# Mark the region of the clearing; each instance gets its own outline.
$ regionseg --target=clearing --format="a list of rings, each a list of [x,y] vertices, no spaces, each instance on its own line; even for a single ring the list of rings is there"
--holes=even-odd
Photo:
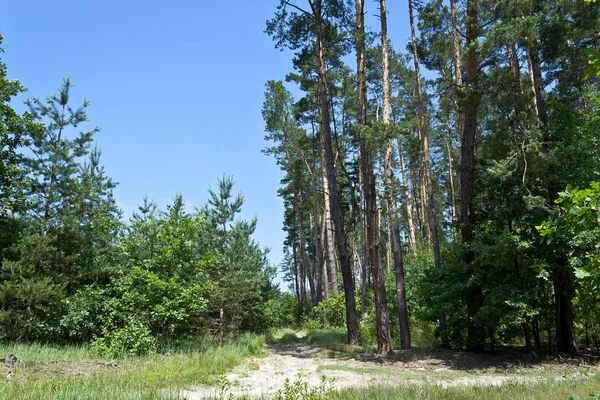
[[[287,379],[292,383],[298,379],[312,387],[321,386],[325,377],[326,385],[336,390],[352,388],[437,386],[443,388],[486,386],[499,386],[507,384],[526,384],[576,381],[600,376],[597,358],[593,355],[570,357],[558,355],[554,357],[540,357],[535,354],[527,355],[517,352],[493,354],[475,354],[462,352],[413,350],[398,352],[386,358],[379,358],[370,354],[361,353],[360,349],[342,345],[327,340],[323,343],[313,342],[302,333],[298,332],[270,344],[266,357],[253,359],[225,375],[218,386],[199,386],[181,392],[181,397],[188,400],[195,400],[232,395],[236,397],[271,397],[284,388]]]

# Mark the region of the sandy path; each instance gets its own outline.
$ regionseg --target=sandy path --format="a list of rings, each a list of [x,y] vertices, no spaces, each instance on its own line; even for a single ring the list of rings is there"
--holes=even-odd
[[[226,375],[229,385],[228,392],[236,396],[248,396],[252,397],[271,396],[284,387],[286,378],[293,382],[299,377],[310,386],[316,386],[320,385],[322,377],[332,380],[331,384],[336,389],[365,386],[377,384],[386,384],[387,379],[376,375],[357,372],[330,370],[319,370],[319,367],[326,365],[340,364],[339,361],[324,359],[317,356],[321,349],[317,347],[299,345],[271,348],[268,355],[261,359],[253,360],[251,364],[255,369],[235,371]],[[200,387],[193,390],[181,392],[182,398],[190,400],[197,400],[217,396],[220,388],[210,387]]]
[[[399,386],[433,384],[443,387],[501,385],[511,382],[524,383],[539,381],[544,378],[537,376],[524,376],[487,373],[482,375],[465,374],[466,376],[448,376],[446,368],[427,371],[423,368],[398,368],[398,373],[377,374],[367,371],[363,372],[359,369],[381,366],[381,363],[358,361],[354,359],[344,360],[336,360],[320,357],[321,348],[304,345],[291,345],[271,348],[264,358],[252,360],[250,366],[230,372],[226,377],[228,384],[227,393],[235,396],[262,397],[270,397],[283,388],[286,380],[294,381],[300,376],[303,382],[311,386],[319,386],[323,377],[332,380],[331,385],[335,390],[352,387],[381,386]],[[190,390],[181,392],[181,398],[189,400],[197,400],[216,397],[219,393],[219,387],[197,387]],[[319,369],[329,365],[333,365],[349,367],[354,370]],[[401,373],[408,371],[417,372],[409,377]]]

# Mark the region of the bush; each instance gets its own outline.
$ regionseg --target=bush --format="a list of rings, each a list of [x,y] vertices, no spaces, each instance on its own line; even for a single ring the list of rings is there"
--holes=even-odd
[[[285,293],[281,293],[276,297],[268,300],[264,305],[263,312],[264,324],[265,328],[275,328],[292,327],[298,324],[297,313],[297,301],[293,295]]]
[[[311,310],[303,321],[303,327],[306,329],[320,329],[341,327],[345,327],[345,298],[343,294],[339,294],[337,295],[331,295],[328,300],[323,301]]]
[[[96,338],[92,343],[92,350],[96,353],[102,356],[116,357],[129,356],[139,356],[157,351],[157,341],[152,336],[152,334],[148,327],[139,322],[134,322],[125,327],[115,330],[105,331],[104,337]]]

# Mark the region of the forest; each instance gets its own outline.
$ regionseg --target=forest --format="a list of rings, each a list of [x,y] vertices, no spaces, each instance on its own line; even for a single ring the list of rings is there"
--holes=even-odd
[[[387,36],[386,0],[379,1],[379,26],[365,27],[365,2],[316,1],[282,1],[266,28],[277,48],[293,50],[293,70],[281,81],[268,81],[263,110],[270,145],[265,152],[274,156],[285,175],[280,194],[286,204],[286,275],[303,312],[342,295],[348,343],[361,343],[361,322],[373,325],[379,354],[386,355],[394,346],[409,350],[412,331],[434,331],[440,346],[477,352],[494,349],[499,343],[523,342],[528,350],[544,348],[548,351],[577,351],[577,344],[598,344],[599,302],[598,259],[598,136],[598,4],[588,1],[454,1],[407,2],[411,36],[406,48],[392,46]]]
[[[164,398],[166,387],[195,385],[190,373],[178,379],[183,361],[205,384],[226,386],[216,376],[262,350],[263,341],[326,341],[330,334],[342,339],[330,351],[369,353],[378,358],[399,357],[413,348],[476,354],[511,350],[524,355],[586,354],[600,350],[600,4],[594,0],[402,0],[411,35],[405,43],[391,43],[387,29],[403,20],[387,11],[386,0],[375,1],[376,16],[366,14],[364,0],[275,0],[264,32],[273,40],[273,50],[289,54],[289,74],[266,81],[262,114],[265,134],[263,152],[283,174],[278,195],[283,203],[284,260],[273,266],[267,249],[255,240],[256,221],[239,217],[245,201],[231,176],[224,175],[209,186],[207,203],[191,210],[179,192],[165,208],[146,197],[130,216],[119,208],[113,192],[117,185],[106,172],[95,137],[102,132],[88,116],[90,101],[74,104],[72,77],[65,77],[54,93],[44,97],[29,96],[21,113],[14,100],[27,91],[21,81],[8,79],[9,66],[0,60],[0,349],[22,359],[42,348],[62,349],[80,362],[79,348],[95,360],[115,359],[138,366],[147,358],[180,371],[154,374],[158,386],[128,397],[100,380],[76,395],[68,391],[70,372],[59,372],[66,385],[45,381],[34,390],[58,390],[57,398],[100,398]],[[288,386],[277,398],[330,399],[316,388],[296,398]],[[196,364],[184,354],[192,346],[202,360],[216,356],[213,366]],[[0,395],[17,398],[21,389],[5,385],[1,378]],[[119,390],[131,390],[137,383],[119,383]]]

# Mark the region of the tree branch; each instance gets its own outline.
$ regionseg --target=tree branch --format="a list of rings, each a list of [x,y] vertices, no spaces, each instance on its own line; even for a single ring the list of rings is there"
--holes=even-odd
[[[289,1],[285,1],[285,6],[289,6],[312,18],[314,19],[314,15],[301,8],[294,4],[293,4]]]

